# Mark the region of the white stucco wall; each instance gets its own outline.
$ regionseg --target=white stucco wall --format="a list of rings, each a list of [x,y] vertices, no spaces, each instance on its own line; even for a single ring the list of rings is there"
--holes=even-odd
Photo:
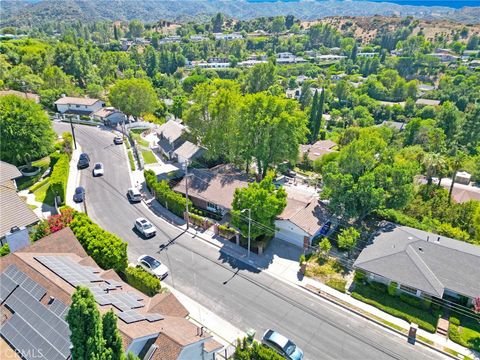
[[[75,111],[94,112],[101,109],[105,104],[101,101],[97,101],[95,104],[91,105],[78,105],[78,106],[74,104],[62,104],[56,105],[57,107],[58,112],[63,113],[69,110]]]
[[[276,220],[275,225],[277,229],[275,233],[275,237],[283,240],[303,248],[304,242],[304,237],[310,235],[288,220]]]

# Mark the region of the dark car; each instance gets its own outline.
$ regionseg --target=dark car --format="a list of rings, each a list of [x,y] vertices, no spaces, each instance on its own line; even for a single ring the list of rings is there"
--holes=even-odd
[[[73,198],[74,202],[83,202],[85,198],[85,189],[82,187],[77,187],[75,190],[75,192]]]
[[[77,168],[79,169],[88,168],[89,166],[90,159],[87,153],[81,153],[77,164]]]
[[[332,224],[331,221],[327,221],[322,227],[320,230],[320,235],[327,235],[330,230]]]
[[[114,144],[119,145],[123,143],[123,138],[120,136],[115,136],[113,142],[114,140]]]

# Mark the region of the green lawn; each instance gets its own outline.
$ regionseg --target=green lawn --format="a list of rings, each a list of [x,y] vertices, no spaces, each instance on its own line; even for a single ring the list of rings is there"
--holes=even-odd
[[[148,141],[144,140],[141,136],[142,135],[132,132],[131,134],[132,136],[139,145],[148,149],[149,145]]]
[[[157,162],[156,158],[152,152],[153,151],[148,150],[146,151],[142,151],[142,156],[144,160],[145,164],[150,164],[157,163]]]
[[[133,151],[128,150],[128,155],[130,166],[132,171],[135,171],[135,163],[134,158],[132,152]]]
[[[420,328],[433,333],[435,332],[439,313],[430,309],[421,309],[401,301],[399,297],[389,295],[385,290],[384,292],[376,289],[369,285],[364,285],[359,282],[355,282],[355,288],[351,295],[356,299],[376,307],[385,312],[409,322],[413,322],[418,324]]]
[[[474,319],[472,319],[479,315],[476,315],[472,312],[471,317],[463,316],[456,314],[453,315],[460,320],[460,326],[455,325],[450,322],[449,335],[449,339],[465,347],[478,351],[480,351],[480,323]]]
[[[55,201],[54,198],[55,196],[52,191],[49,190],[50,186],[49,182],[46,182],[45,184],[34,191],[35,199],[40,202],[53,206],[55,205]]]

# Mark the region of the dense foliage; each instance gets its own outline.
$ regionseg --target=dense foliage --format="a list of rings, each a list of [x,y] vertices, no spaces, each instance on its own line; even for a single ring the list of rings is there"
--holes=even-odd
[[[255,341],[254,340],[252,344],[248,344],[245,338],[242,340],[238,340],[234,355],[233,356],[233,360],[280,360],[284,359],[283,357],[273,350]]]
[[[52,170],[50,177],[49,183],[50,183],[48,191],[50,191],[55,195],[60,197],[62,204],[66,198],[66,191],[70,166],[70,159],[68,153],[63,153],[58,155],[58,159],[55,164]]]
[[[126,279],[127,283],[134,287],[138,290],[149,296],[153,296],[159,292],[161,288],[160,280],[156,276],[152,275],[141,268],[137,267],[127,267],[124,272]]]

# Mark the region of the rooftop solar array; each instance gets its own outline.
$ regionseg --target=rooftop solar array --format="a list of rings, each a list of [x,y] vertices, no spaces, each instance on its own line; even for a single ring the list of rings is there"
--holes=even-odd
[[[49,307],[50,311],[51,311],[56,315],[62,318],[65,318],[68,311],[69,307],[61,301],[57,299],[54,299],[52,303]]]
[[[110,305],[120,310],[118,317],[127,323],[131,323],[143,320],[153,322],[164,319],[160,314],[142,314],[134,310],[144,307],[143,297],[134,292],[122,291],[118,289],[122,287],[122,283],[115,280],[101,278],[99,274],[100,270],[97,268],[89,266],[84,266],[74,261],[69,256],[38,256],[34,258],[70,284],[75,287],[80,285],[88,287],[92,292],[97,303],[102,306]]]
[[[0,301],[3,302],[10,294],[15,288],[18,284],[20,286],[36,300],[41,300],[46,293],[46,290],[39,284],[33,280],[20,270],[13,264],[8,266],[2,274],[0,280]]]

